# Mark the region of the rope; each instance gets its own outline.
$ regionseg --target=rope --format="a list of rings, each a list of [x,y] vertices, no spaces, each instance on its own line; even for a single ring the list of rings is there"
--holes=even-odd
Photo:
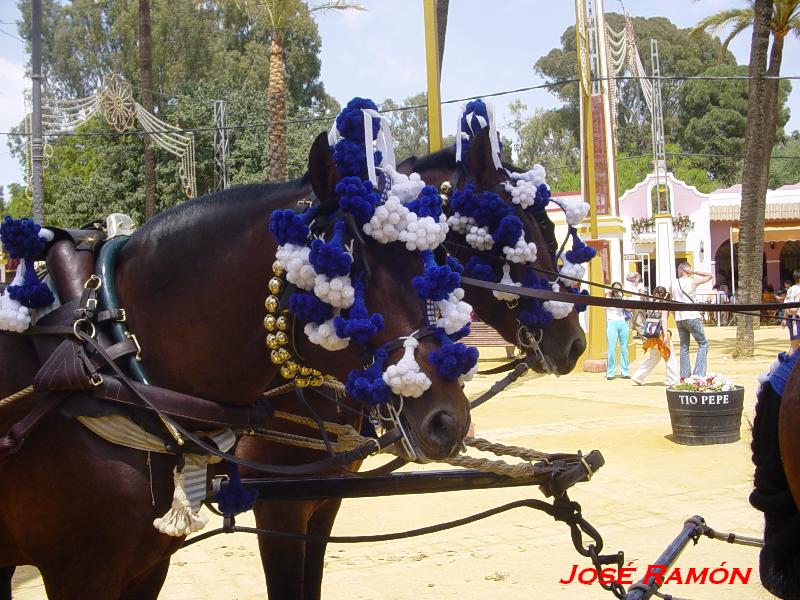
[[[518,446],[510,446],[491,442],[482,438],[474,438],[468,437],[464,440],[466,445],[481,451],[492,453],[498,456],[508,455],[528,461],[541,460],[548,460],[551,455],[539,451]]]
[[[31,385],[22,390],[15,393],[1,400],[0,401],[0,409],[4,406],[9,405],[18,400],[29,395],[34,392],[34,387]]]

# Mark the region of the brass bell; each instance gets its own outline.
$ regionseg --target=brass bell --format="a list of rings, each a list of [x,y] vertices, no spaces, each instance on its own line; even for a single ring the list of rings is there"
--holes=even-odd
[[[268,314],[264,319],[263,323],[266,330],[271,332],[276,330],[276,325],[277,321],[273,314]]]
[[[289,323],[288,318],[284,316],[277,317],[276,326],[279,331],[287,331],[289,327]]]
[[[281,346],[288,344],[288,338],[284,332],[280,331],[274,334],[276,345]]]
[[[283,378],[288,379],[293,379],[297,374],[299,366],[293,361],[288,361],[281,365],[280,373]]]
[[[313,374],[313,369],[309,367],[305,366],[301,367],[300,368],[300,375],[304,377],[307,377]]]
[[[278,340],[276,334],[268,334],[266,338],[266,343],[268,348],[274,350],[280,347],[281,345]]]
[[[324,381],[324,379],[321,373],[316,373],[310,377],[310,385],[313,387],[319,387],[323,385]]]
[[[283,288],[283,282],[279,277],[274,277],[269,280],[268,285],[269,292],[274,295],[280,294]]]
[[[308,379],[304,377],[296,377],[294,380],[294,385],[301,388],[308,387],[310,383],[309,379]]]
[[[270,354],[271,362],[276,365],[281,364],[289,360],[291,356],[286,349],[282,348],[278,348],[273,350]]]
[[[266,310],[270,313],[274,313],[279,307],[279,301],[277,297],[273,295],[271,295],[266,298],[265,302],[265,306]]]
[[[279,277],[283,275],[285,271],[283,267],[280,262],[281,261],[275,260],[272,266],[272,270],[275,276]]]

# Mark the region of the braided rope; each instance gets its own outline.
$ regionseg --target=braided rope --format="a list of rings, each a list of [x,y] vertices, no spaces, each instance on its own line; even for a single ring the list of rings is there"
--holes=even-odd
[[[0,407],[12,404],[13,402],[29,395],[34,392],[34,386],[29,386],[24,389],[13,394],[1,400],[0,401]]]
[[[500,456],[511,456],[528,461],[545,460],[549,460],[550,454],[532,449],[516,446],[512,446],[491,442],[485,439],[481,438],[466,437],[464,441],[465,445],[481,451],[488,452]]]

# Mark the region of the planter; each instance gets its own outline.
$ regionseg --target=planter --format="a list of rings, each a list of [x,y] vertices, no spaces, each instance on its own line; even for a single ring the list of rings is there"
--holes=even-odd
[[[705,445],[737,442],[740,438],[740,428],[744,397],[744,388],[736,385],[732,390],[725,392],[699,392],[667,389],[667,401],[675,442],[685,445]]]

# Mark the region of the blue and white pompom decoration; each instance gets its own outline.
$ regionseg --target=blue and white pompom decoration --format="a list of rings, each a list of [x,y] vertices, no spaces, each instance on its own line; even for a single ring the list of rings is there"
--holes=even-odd
[[[53,233],[29,219],[16,219],[6,216],[0,226],[0,241],[9,256],[20,260],[14,279],[11,284],[0,297],[0,330],[19,332],[25,331],[31,324],[31,310],[48,307],[56,300],[54,294],[44,282],[39,281],[34,268],[34,260],[43,256],[46,243],[53,240]]]

